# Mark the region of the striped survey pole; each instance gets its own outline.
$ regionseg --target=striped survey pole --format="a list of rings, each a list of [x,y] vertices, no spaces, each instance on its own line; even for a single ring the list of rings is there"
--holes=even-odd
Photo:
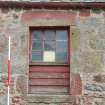
[[[8,98],[7,105],[10,105],[10,52],[11,48],[10,50],[11,46],[11,38],[9,34],[8,48]]]

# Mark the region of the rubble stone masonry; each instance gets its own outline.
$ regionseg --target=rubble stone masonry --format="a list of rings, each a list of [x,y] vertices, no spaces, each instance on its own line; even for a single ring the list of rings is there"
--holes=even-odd
[[[11,105],[105,105],[105,10],[103,9],[80,9],[72,10],[74,9],[66,10],[58,10],[36,9],[32,9],[28,10],[22,9],[1,8],[0,11],[0,105],[6,105],[7,103],[7,69],[8,47],[8,35],[11,35],[11,88],[10,92],[11,96]],[[27,102],[30,101],[30,99],[25,98],[28,94],[28,84],[29,62],[29,27],[32,26],[57,26],[55,25],[64,26],[70,26],[70,31],[71,55],[70,59],[71,59],[70,69],[72,73],[80,75],[82,84],[82,93],[78,95],[76,95],[76,103],[71,104],[66,101],[60,102],[57,101],[57,98],[52,98],[54,97],[49,98],[46,95],[47,103],[46,101],[42,102],[40,101],[41,97],[37,98],[36,97],[37,102],[35,103],[34,104],[32,100],[36,100],[34,99],[36,98],[31,96],[31,104]],[[51,104],[50,99],[54,100]],[[84,0],[80,0],[78,1],[82,1]],[[93,1],[95,0],[91,0],[89,1]]]

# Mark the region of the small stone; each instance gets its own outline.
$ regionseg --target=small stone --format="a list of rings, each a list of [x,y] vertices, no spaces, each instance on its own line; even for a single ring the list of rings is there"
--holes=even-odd
[[[101,83],[105,83],[105,75],[98,75],[94,76],[94,79],[92,79],[96,82]]]
[[[102,92],[105,91],[105,86],[96,84],[87,84],[85,88],[86,90],[93,91],[94,93],[94,91],[98,92]]]
[[[22,93],[26,93],[27,91],[27,85],[26,81],[27,83],[26,79],[27,80],[25,76],[18,76],[17,79],[16,84],[16,88],[17,92]]]
[[[84,17],[90,16],[90,10],[86,9],[84,9],[80,11],[79,16],[86,16]]]
[[[1,9],[2,13],[6,13],[6,15],[9,11],[9,9],[7,8],[3,9],[5,8]]]
[[[3,83],[7,80],[7,75],[6,74],[2,74],[1,76],[0,74],[0,82],[4,82]]]
[[[1,97],[0,95],[0,105],[6,105],[7,103],[7,96],[6,95],[2,95]]]
[[[13,18],[16,19],[18,18],[18,15],[17,14],[13,14]]]
[[[97,14],[101,13],[101,9],[92,9],[92,12]]]
[[[105,105],[105,102],[95,102],[96,105]]]

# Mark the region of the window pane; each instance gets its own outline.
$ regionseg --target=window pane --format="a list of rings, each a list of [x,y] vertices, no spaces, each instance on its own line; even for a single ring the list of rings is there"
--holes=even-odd
[[[56,31],[56,40],[67,40],[67,31],[65,30],[60,30]]]
[[[33,41],[32,48],[32,50],[42,50],[42,46],[41,41]]]
[[[43,54],[43,61],[46,62],[55,62],[55,51],[44,51]]]
[[[42,56],[41,52],[32,52],[32,61],[42,61]]]
[[[34,31],[32,34],[32,39],[41,40],[42,38],[42,31]]]
[[[66,63],[67,59],[67,52],[56,52],[56,61],[63,62],[61,61],[65,61]]]
[[[55,41],[44,41],[44,50],[47,51],[54,51],[55,49]]]
[[[59,51],[67,51],[67,41],[56,41],[56,50]]]
[[[43,39],[48,40],[55,40],[55,31],[49,30],[47,31],[45,31],[44,36],[45,34],[45,38]]]
[[[55,30],[48,29],[50,30],[46,29],[48,30],[44,29],[46,30],[34,30],[32,33],[32,53],[31,57],[33,57],[30,59],[34,62],[60,62],[58,63],[62,62],[66,62],[68,57],[68,35],[67,30],[62,30],[58,29],[60,30],[53,29]]]

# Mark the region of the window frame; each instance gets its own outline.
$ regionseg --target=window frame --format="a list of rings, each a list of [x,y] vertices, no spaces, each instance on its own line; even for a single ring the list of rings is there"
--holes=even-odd
[[[54,66],[59,65],[70,65],[70,28],[67,26],[52,26],[54,27],[50,26],[46,26],[48,27],[44,26],[43,27],[41,26],[39,27],[30,27],[29,30],[30,33],[29,38],[29,64],[30,66],[39,65],[56,65]],[[47,30],[67,30],[67,49],[68,47],[67,52],[67,62],[56,62],[58,61],[52,62],[32,62],[31,55],[32,57],[32,32],[36,30],[38,30],[44,32],[42,31],[46,29]]]

